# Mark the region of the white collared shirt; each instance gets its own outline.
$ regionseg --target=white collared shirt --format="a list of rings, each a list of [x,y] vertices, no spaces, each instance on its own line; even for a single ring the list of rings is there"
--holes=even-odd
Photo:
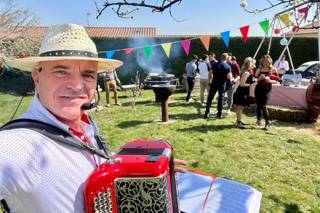
[[[41,134],[31,130],[30,129],[17,129],[0,131],[0,142],[1,146],[0,153],[0,199],[5,199],[9,206],[12,212],[35,213],[39,212],[44,212],[48,213],[53,212],[75,212],[79,213],[84,212],[83,205],[83,192],[82,187],[88,176],[95,168],[96,164],[91,154],[81,149],[53,141]],[[40,103],[39,99],[35,95],[28,109],[20,118],[34,119],[51,124],[68,131],[69,127],[58,120]],[[97,146],[94,137],[94,132],[91,125],[82,123],[86,135],[95,147]],[[98,164],[101,163],[101,159],[96,157]]]

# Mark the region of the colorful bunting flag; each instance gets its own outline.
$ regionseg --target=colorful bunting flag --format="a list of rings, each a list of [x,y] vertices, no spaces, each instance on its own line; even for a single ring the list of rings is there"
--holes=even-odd
[[[105,54],[108,59],[111,59],[115,52],[115,50],[109,50],[111,51],[106,51]]]
[[[259,23],[260,27],[261,27],[265,34],[265,36],[267,36],[269,31],[269,20],[265,20],[260,22]]]
[[[201,36],[200,39],[206,50],[209,51],[209,48],[211,36],[209,35],[207,36]]]
[[[299,14],[300,13],[303,13],[304,15],[304,21],[306,21],[308,14],[309,8],[307,7],[302,8],[298,9]]]
[[[200,39],[202,43],[207,51],[209,50],[211,36],[209,35],[205,35],[207,36],[202,36],[198,37],[179,41],[181,44],[183,49],[187,56],[188,54],[189,56],[191,40],[198,39]],[[177,42],[173,42],[171,43],[166,43],[154,45],[147,45],[143,47],[143,49],[147,59],[149,59],[153,50],[154,46],[159,46],[161,45],[165,53],[168,58],[170,57],[170,53],[172,44]],[[126,48],[124,49],[113,50],[105,51],[99,51],[99,53],[104,53],[107,58],[110,59],[112,58],[116,51],[123,51],[126,55],[130,55],[131,53],[135,48]],[[248,34],[250,27],[249,25],[246,25],[239,28],[242,35],[242,40],[246,43],[248,36]],[[225,44],[227,48],[229,47],[230,39],[230,31],[226,31],[220,33],[221,38]],[[269,23],[268,19],[263,21],[259,22],[259,24],[265,34],[265,36],[268,36],[269,30]],[[290,17],[289,13],[285,13],[280,15],[279,18],[286,26],[288,26],[290,22]],[[306,20],[308,13],[309,8],[305,7],[298,10],[299,12],[304,14],[304,19]],[[140,49],[142,47],[136,47]]]
[[[190,46],[191,40],[189,39],[185,40],[180,41],[181,44],[186,54],[187,55],[188,55],[190,50]]]
[[[249,25],[245,25],[247,26],[240,27],[240,32],[241,32],[244,43],[246,43],[249,29]]]
[[[144,46],[144,52],[148,60],[150,57],[151,53],[153,49],[153,46],[147,45],[148,46]]]
[[[162,46],[162,47],[168,58],[170,57],[171,43],[165,43],[160,45]]]
[[[290,20],[289,13],[284,13],[283,15],[282,13],[279,17],[282,23],[287,27],[289,26],[290,22],[289,18]]]
[[[229,45],[230,31],[224,31],[226,32],[221,32],[220,35],[226,46],[228,48]]]
[[[126,48],[124,51],[126,55],[130,55],[133,49],[134,48]]]

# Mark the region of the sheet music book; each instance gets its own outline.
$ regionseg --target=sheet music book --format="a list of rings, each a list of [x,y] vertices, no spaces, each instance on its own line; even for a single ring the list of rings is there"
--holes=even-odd
[[[223,178],[204,175],[192,172],[188,172],[184,173],[177,173],[177,184],[180,210],[187,213],[258,213],[259,211],[262,194],[251,186],[239,183],[238,182]]]

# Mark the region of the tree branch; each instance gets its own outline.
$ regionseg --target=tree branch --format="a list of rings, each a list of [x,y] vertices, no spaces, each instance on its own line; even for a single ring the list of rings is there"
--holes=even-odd
[[[247,12],[257,14],[255,13],[260,13],[282,5],[284,9],[278,13],[275,14],[275,16],[278,16],[285,13],[290,12],[295,12],[293,16],[295,17],[290,20],[294,19],[296,23],[292,24],[293,26],[298,28],[301,29],[312,29],[319,28],[319,25],[315,26],[319,15],[318,3],[319,5],[320,0],[269,0],[265,0],[268,4],[268,6],[261,8],[249,9],[247,8],[247,4],[248,4],[246,0],[243,0],[240,6]],[[300,27],[297,23],[301,23],[302,22],[298,20],[303,17],[299,15],[297,15],[298,13],[297,9],[301,7],[305,7],[306,4],[310,12],[310,7],[315,6],[317,10],[313,13],[311,21],[309,18],[309,20],[312,24],[308,26]]]
[[[104,4],[103,4],[101,8],[100,9],[95,1],[95,3],[97,11],[97,15],[96,17],[97,19],[103,14],[106,9],[111,8],[112,10],[118,17],[123,18],[133,18],[131,15],[131,17],[128,15],[136,11],[140,8],[147,8],[152,9],[152,12],[162,12],[168,9],[170,10],[172,6],[176,4],[180,4],[183,0],[161,0],[160,4],[158,1],[154,1],[154,3],[148,3],[147,4],[145,0],[137,0],[130,2],[126,0],[118,1],[114,1],[106,0]],[[123,6],[134,7],[134,9],[132,10],[122,10]],[[118,9],[116,9],[112,7],[116,7]]]

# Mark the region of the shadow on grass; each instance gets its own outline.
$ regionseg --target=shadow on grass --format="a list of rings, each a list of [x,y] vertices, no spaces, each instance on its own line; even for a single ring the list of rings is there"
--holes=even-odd
[[[147,121],[135,120],[131,120],[129,121],[124,121],[120,123],[117,125],[118,127],[123,129],[132,127],[137,126],[142,124],[151,123]]]
[[[271,195],[267,197],[269,198],[275,202],[276,203],[283,206],[285,208],[283,212],[284,213],[303,213],[303,211],[301,211],[298,205],[293,203],[288,203],[284,202],[278,198],[274,195]]]
[[[197,114],[193,113],[188,113],[190,114],[171,114],[170,117],[171,118],[178,120],[187,120],[187,121],[189,120],[198,119],[203,117],[203,115],[196,113]]]
[[[150,101],[133,101],[127,100],[127,101],[122,103],[123,106],[131,106],[136,105],[134,106],[141,105],[147,106],[151,105],[154,105],[154,102]]]
[[[178,129],[178,131],[184,132],[195,131],[202,132],[204,133],[210,131],[218,131],[226,129],[232,129],[236,128],[235,125],[231,124],[222,125],[220,124],[218,125],[207,125],[195,126],[188,128]]]
[[[302,144],[302,142],[296,140],[290,139],[289,140],[288,138],[287,143],[294,144]]]

